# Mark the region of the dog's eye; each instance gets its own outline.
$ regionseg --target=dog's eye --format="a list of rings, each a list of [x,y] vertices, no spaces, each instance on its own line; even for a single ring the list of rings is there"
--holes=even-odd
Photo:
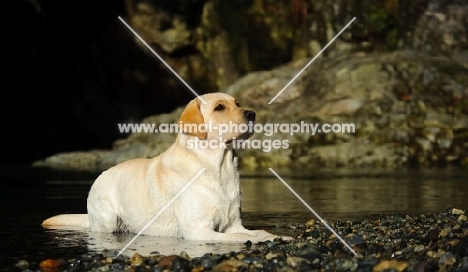
[[[235,103],[237,107],[240,107],[240,105],[238,101],[236,99]]]
[[[221,111],[225,109],[225,106],[221,104],[220,104],[216,106],[214,110],[217,111]]]

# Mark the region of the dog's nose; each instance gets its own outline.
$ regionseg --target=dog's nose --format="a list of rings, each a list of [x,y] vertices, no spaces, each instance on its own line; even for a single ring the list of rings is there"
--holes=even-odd
[[[245,110],[244,112],[244,116],[247,120],[248,121],[255,121],[255,119],[256,113],[254,111],[250,110]]]

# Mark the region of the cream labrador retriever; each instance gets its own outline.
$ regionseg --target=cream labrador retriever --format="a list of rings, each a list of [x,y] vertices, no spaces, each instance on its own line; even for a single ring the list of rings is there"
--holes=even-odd
[[[96,180],[90,190],[87,202],[88,214],[65,214],[52,217],[44,221],[42,226],[52,228],[56,226],[74,226],[90,228],[94,232],[127,232],[138,233],[145,227],[144,235],[175,237],[181,237],[192,240],[231,241],[244,242],[248,240],[254,242],[272,240],[279,237],[262,230],[248,230],[242,226],[240,207],[241,197],[237,167],[237,158],[233,156],[232,140],[247,139],[253,134],[249,131],[243,132],[236,129],[225,130],[217,129],[224,125],[240,125],[255,121],[255,112],[241,108],[236,100],[228,94],[220,93],[211,93],[201,96],[206,103],[202,103],[199,98],[192,100],[181,114],[179,124],[181,128],[173,145],[166,151],[157,157],[149,159],[143,158],[130,160],[119,164],[103,172]],[[146,226],[204,167],[204,172],[163,212],[151,225]],[[211,125],[212,131],[193,128],[202,124]]]

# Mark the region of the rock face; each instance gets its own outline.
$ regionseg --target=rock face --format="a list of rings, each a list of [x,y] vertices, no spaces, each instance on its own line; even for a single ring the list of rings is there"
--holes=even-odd
[[[259,123],[306,123],[325,124],[353,124],[355,130],[351,133],[319,133],[312,135],[305,133],[294,135],[279,133],[272,136],[256,135],[264,140],[273,138],[286,139],[290,142],[290,149],[278,149],[275,155],[245,149],[244,154],[252,155],[251,167],[284,164],[289,167],[318,166],[425,166],[445,164],[466,164],[468,139],[466,134],[468,125],[467,88],[468,80],[465,76],[468,66],[448,58],[438,57],[430,57],[412,52],[392,52],[394,53],[364,56],[352,56],[340,59],[327,58],[316,64],[304,73],[270,105],[264,104],[283,88],[285,80],[298,73],[298,67],[304,67],[305,60],[296,62],[273,71],[253,74],[242,79],[237,84],[230,87],[227,91],[257,110]]]
[[[176,4],[172,1],[129,0],[125,2],[129,20],[137,32],[150,44],[154,45],[181,76],[209,92],[217,89],[222,90],[246,73],[262,70],[268,70],[291,61],[314,56],[355,16],[357,20],[324,52],[324,56],[342,56],[356,51],[375,52],[408,49],[412,49],[432,54],[440,54],[450,56],[463,52],[467,46],[467,7],[457,0],[442,1],[438,0],[403,1],[397,0],[375,1],[368,0],[310,1],[305,0],[241,1],[182,1]],[[139,41],[138,45],[147,50]]]
[[[366,166],[375,167],[453,165],[468,165],[468,148],[468,65],[446,57],[432,57],[408,51],[373,55],[355,55],[339,58],[322,58],[303,73],[272,103],[268,103],[305,65],[310,59],[303,59],[269,71],[252,73],[240,79],[224,91],[234,96],[247,108],[253,108],[257,113],[257,123],[263,124],[263,132],[258,131],[252,139],[250,148],[238,148],[242,166],[251,169],[270,167],[336,167],[345,166],[362,167]],[[127,138],[116,142],[112,151],[93,151],[86,153],[58,154],[35,164],[77,168],[94,169],[105,168],[130,158],[155,156],[168,147],[174,140],[176,134],[134,133]],[[181,107],[172,113],[145,118],[143,123],[159,125],[175,123],[181,112]],[[294,133],[287,131],[291,124],[318,124],[315,135],[312,130]],[[340,132],[336,126],[335,133],[317,132],[325,124],[340,125]],[[287,140],[288,148],[267,147],[275,140]],[[276,132],[270,133],[266,124],[278,124]],[[288,124],[287,128],[281,128],[279,124]],[[260,144],[253,146],[254,139]]]
[[[127,8],[132,24],[144,39],[157,46],[165,55],[169,64],[180,74],[210,91],[217,89],[235,96],[243,105],[256,111],[258,124],[316,124],[316,134],[280,132],[281,126],[276,133],[256,133],[249,148],[238,148],[242,167],[253,169],[268,167],[376,167],[461,165],[468,167],[468,46],[467,35],[468,23],[468,8],[457,1],[404,1],[392,0],[376,3],[372,1],[313,1],[299,0],[244,3],[240,1],[191,1],[176,7],[168,2],[127,1]],[[174,141],[175,134],[136,133],[115,142],[112,150],[105,150],[60,154],[38,161],[35,165],[77,169],[105,169],[124,160],[137,157],[152,157],[164,150]],[[272,103],[267,104],[322,48],[354,16],[358,19]],[[141,123],[158,124],[176,122],[182,107],[168,114],[147,117]],[[345,133],[318,133],[323,124],[342,125],[351,130]],[[269,146],[274,140],[287,141],[279,149]]]

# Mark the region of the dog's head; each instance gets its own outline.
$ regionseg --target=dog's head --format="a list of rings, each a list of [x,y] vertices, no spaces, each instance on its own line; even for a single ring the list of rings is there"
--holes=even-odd
[[[247,139],[253,135],[253,124],[256,115],[254,111],[245,109],[240,107],[238,101],[230,95],[222,93],[211,93],[200,96],[206,103],[205,105],[198,97],[190,102],[182,113],[179,119],[179,128],[185,132],[201,139],[216,140],[221,139],[222,141],[230,143],[235,139]],[[202,128],[204,124],[205,129]],[[244,129],[249,128],[248,131]]]

